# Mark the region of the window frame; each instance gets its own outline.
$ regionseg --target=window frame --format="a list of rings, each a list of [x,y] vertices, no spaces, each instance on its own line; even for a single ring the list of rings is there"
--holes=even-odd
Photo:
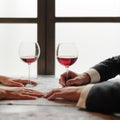
[[[46,2],[48,6],[47,13],[46,15],[48,15],[47,18],[48,21],[50,21],[48,22],[52,24],[52,28],[48,23],[47,28],[48,30],[49,28],[49,34],[51,34],[52,38],[52,39],[50,38],[49,40],[49,35],[46,37],[48,38],[46,42],[47,42],[47,45],[49,45],[51,41],[53,44],[54,45],[55,45],[55,23],[67,23],[71,22],[69,23],[75,22],[73,23],[79,22],[79,23],[83,22],[86,23],[84,22],[88,23],[92,22],[93,23],[120,23],[120,17],[55,17],[55,0],[47,0]],[[52,51],[49,51],[49,48],[46,54],[46,63],[47,67],[46,67],[47,69],[46,70],[47,72],[45,73],[50,74],[52,73],[53,75],[55,71],[55,47],[56,46],[51,46]],[[52,56],[50,57],[53,59],[49,59],[48,54]],[[52,63],[52,65],[51,65],[48,63]],[[46,46],[47,48],[50,46]],[[51,7],[52,9],[52,10],[50,9]],[[48,58],[48,62],[47,60]]]
[[[38,61],[37,69],[38,73],[36,74],[41,75],[54,75],[55,73],[55,23],[58,23],[63,22],[65,23],[72,22],[70,23],[75,22],[73,23],[80,22],[86,22],[101,23],[99,22],[105,23],[103,22],[110,23],[108,22],[115,23],[120,23],[120,17],[55,17],[55,0],[37,0],[37,18],[0,18],[0,23],[32,23],[30,24],[35,23],[37,24],[37,40],[40,45],[41,49],[41,53],[40,57]]]

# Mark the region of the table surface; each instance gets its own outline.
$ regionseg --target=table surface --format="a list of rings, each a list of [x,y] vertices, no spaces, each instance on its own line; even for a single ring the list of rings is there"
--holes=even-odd
[[[120,120],[120,118],[119,114],[113,115],[107,115],[99,113],[83,111],[84,110],[79,110],[79,109],[75,107],[75,103],[66,101],[48,101],[47,99],[41,98],[36,99],[38,100],[6,100],[0,101],[0,120],[68,120],[66,119],[73,120]],[[59,84],[58,79],[53,76],[40,76],[36,79],[33,79],[39,83],[37,86],[32,88],[33,89],[39,90],[43,92],[46,92],[54,88],[62,87]]]

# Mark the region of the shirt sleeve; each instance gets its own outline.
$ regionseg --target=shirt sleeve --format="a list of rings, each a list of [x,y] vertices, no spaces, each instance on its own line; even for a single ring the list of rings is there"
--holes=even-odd
[[[93,86],[95,84],[88,84],[90,85],[86,85],[84,89],[82,91],[80,95],[80,97],[78,101],[76,106],[79,108],[84,109],[86,109],[86,100],[89,93],[89,92]],[[87,71],[86,72],[90,77],[91,78],[91,82],[89,83],[95,83],[100,81],[100,75],[98,71],[96,69],[92,68]]]
[[[81,109],[86,109],[86,100],[89,93],[89,92],[94,85],[95,84],[88,84],[90,85],[86,85],[85,88],[84,87],[80,94],[80,97],[78,101],[76,106]]]
[[[100,81],[100,76],[99,72],[95,69],[92,68],[87,71],[85,72],[88,73],[89,77],[90,75],[91,81],[90,83],[96,83]]]

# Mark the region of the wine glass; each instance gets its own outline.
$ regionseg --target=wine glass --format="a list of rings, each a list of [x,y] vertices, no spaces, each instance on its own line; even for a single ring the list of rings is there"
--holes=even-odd
[[[35,60],[36,62],[39,57],[40,53],[40,48],[38,43],[34,41],[23,41],[20,43],[19,50],[19,56],[21,60],[28,64],[28,79],[29,81],[27,85],[28,87],[33,86],[30,80],[31,78],[30,73],[30,69],[31,63],[35,62]]]
[[[70,79],[68,77],[69,70],[69,66],[70,66],[75,63],[78,58],[78,52],[76,47],[74,43],[59,43],[57,47],[57,56],[58,62],[64,66],[65,66],[67,75],[66,78],[66,80]]]

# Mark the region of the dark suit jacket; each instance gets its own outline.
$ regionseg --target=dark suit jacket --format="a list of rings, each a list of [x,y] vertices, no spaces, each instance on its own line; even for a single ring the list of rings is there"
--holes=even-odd
[[[92,88],[89,93],[88,97],[87,98],[86,105],[87,109],[91,111],[95,111],[105,113],[109,113],[120,112],[120,82],[111,82],[106,80],[110,80],[109,79],[114,77],[120,73],[120,56],[116,56],[105,60],[98,64],[92,67],[94,68],[99,72],[101,77],[100,82],[101,83],[96,83]]]

